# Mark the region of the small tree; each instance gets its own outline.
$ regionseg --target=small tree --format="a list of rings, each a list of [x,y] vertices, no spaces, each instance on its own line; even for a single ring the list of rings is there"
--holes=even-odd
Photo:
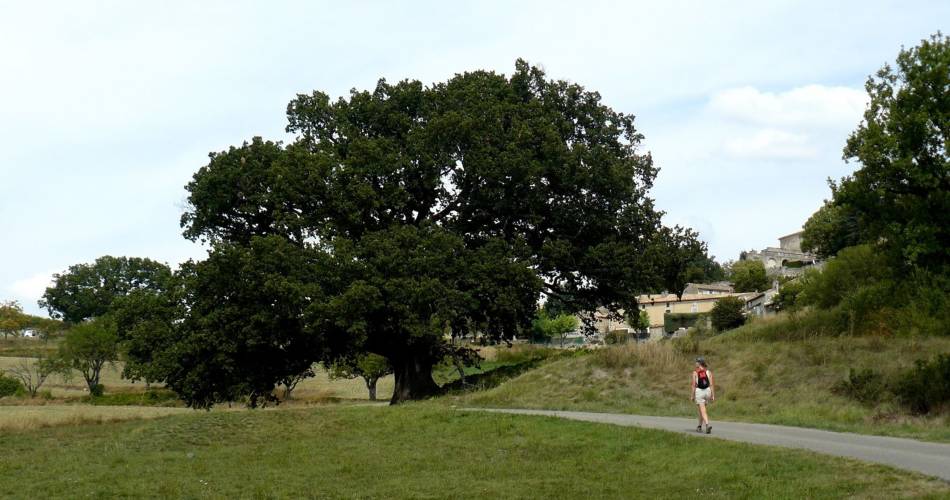
[[[540,308],[532,325],[532,330],[535,338],[542,339],[560,338],[560,346],[563,346],[566,334],[576,330],[578,326],[578,321],[576,317],[572,315],[564,313],[555,315],[551,314],[546,308]]]
[[[385,357],[371,353],[367,353],[351,358],[344,359],[332,364],[329,370],[330,378],[345,378],[350,379],[358,377],[363,378],[369,393],[369,400],[376,401],[377,383],[380,378],[393,373],[392,367],[389,362]]]
[[[742,299],[735,297],[724,297],[716,302],[710,314],[713,327],[718,331],[724,331],[739,327],[746,321],[743,312],[745,304]]]
[[[315,375],[311,367],[300,372],[283,378],[280,383],[283,388],[281,400],[286,401],[291,399],[292,393],[298,383],[307,378],[313,377]]]
[[[626,312],[626,323],[635,329],[637,342],[643,336],[649,332],[650,324],[650,319],[648,314],[645,310],[635,309],[631,309]]]
[[[15,337],[20,335],[21,330],[28,325],[29,320],[29,316],[23,313],[22,308],[18,302],[14,301],[0,303],[0,331],[5,339],[11,336]]]
[[[731,265],[731,280],[734,286],[735,292],[749,292],[767,290],[770,286],[770,281],[768,277],[764,266],[762,262],[757,260],[740,260]]]
[[[57,355],[58,361],[64,370],[74,369],[80,372],[87,384],[91,395],[101,395],[102,388],[99,382],[102,367],[107,363],[112,363],[116,361],[118,356],[118,337],[115,326],[112,322],[105,319],[97,319],[75,325],[66,335],[64,340],[61,344]]]
[[[35,398],[39,390],[51,374],[63,372],[67,368],[62,365],[57,357],[48,358],[43,356],[34,359],[24,358],[7,371],[12,377],[20,381],[22,385],[31,398]]]

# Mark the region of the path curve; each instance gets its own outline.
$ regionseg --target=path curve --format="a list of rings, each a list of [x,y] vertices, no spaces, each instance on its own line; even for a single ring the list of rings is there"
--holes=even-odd
[[[582,421],[642,427],[682,433],[699,438],[718,438],[755,444],[804,449],[821,453],[888,465],[940,478],[950,482],[950,444],[932,443],[909,439],[836,432],[805,428],[762,424],[712,421],[713,435],[695,433],[696,419],[675,417],[642,416],[638,415],[572,411],[509,409],[464,408],[463,411],[478,411],[527,415],[549,416]]]

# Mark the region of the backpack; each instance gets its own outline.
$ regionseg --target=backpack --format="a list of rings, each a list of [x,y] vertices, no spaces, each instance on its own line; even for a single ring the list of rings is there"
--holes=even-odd
[[[702,389],[709,388],[710,384],[709,385],[709,380],[706,369],[696,369],[697,379],[697,388]]]

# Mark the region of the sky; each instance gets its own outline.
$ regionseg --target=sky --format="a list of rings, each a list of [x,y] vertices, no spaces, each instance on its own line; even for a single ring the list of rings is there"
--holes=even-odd
[[[950,22],[950,1],[931,1],[509,2],[377,2],[203,1],[129,2],[0,0],[0,300],[18,300],[28,312],[39,313],[38,301],[53,274],[103,255],[142,256],[173,264],[205,255],[203,248],[182,238],[178,220],[186,207],[185,184],[211,153],[259,136],[286,141],[285,105],[297,94],[320,90],[335,96],[373,87],[378,79],[441,82],[463,71],[486,69],[510,75],[517,57],[543,67],[550,77],[574,82],[601,93],[605,105],[634,116],[660,172],[652,193],[668,224],[687,225],[699,231],[718,261],[738,259],[739,251],[777,245],[777,237],[796,231],[829,195],[826,179],[847,175],[860,165],[843,162],[841,152],[849,133],[859,124],[867,98],[863,87],[868,75],[894,59],[902,46],[911,47]]]

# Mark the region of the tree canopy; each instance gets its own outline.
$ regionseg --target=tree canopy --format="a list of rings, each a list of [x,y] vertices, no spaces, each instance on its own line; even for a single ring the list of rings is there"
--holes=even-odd
[[[713,307],[710,313],[711,322],[713,327],[718,331],[724,331],[736,328],[745,323],[745,317],[743,313],[745,307],[745,303],[741,298],[730,296],[718,300]]]
[[[54,282],[52,287],[47,288],[40,302],[40,306],[46,308],[52,318],[61,319],[68,323],[77,323],[107,314],[116,298],[123,296],[137,289],[147,289],[162,292],[171,276],[171,270],[167,265],[145,258],[136,258],[104,256],[89,264],[77,264],[69,267],[67,271],[53,276]]]
[[[730,279],[736,292],[749,292],[766,290],[770,288],[771,283],[763,263],[758,260],[741,260],[732,264],[730,272]]]
[[[947,148],[950,143],[950,44],[950,37],[938,33],[915,47],[901,50],[894,66],[886,65],[868,79],[865,87],[871,99],[861,124],[850,136],[844,149],[844,159],[859,162],[860,166],[854,173],[832,184],[833,205],[854,218],[859,242],[881,246],[899,263],[946,272],[950,266],[950,159]]]

